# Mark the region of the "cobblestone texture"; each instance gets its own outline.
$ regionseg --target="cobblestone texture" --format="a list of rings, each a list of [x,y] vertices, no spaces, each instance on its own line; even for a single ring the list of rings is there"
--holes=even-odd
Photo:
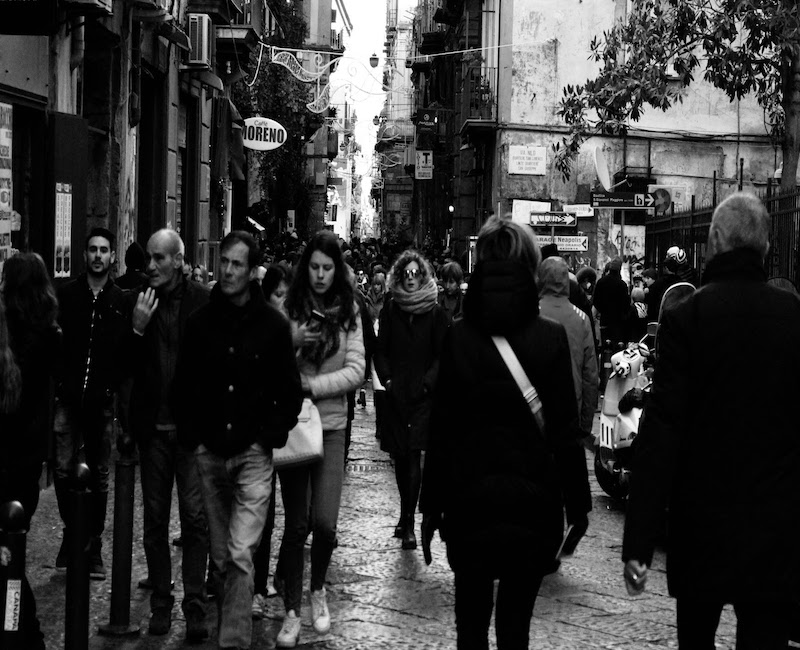
[[[328,600],[333,623],[329,635],[317,635],[311,626],[307,590],[304,599],[300,647],[327,650],[414,650],[455,648],[453,577],[446,562],[444,545],[435,537],[432,566],[425,565],[420,551],[401,551],[399,540],[392,537],[399,510],[392,465],[375,440],[372,395],[368,389],[366,408],[357,407],[338,530],[339,543],[329,573]],[[620,545],[624,514],[623,506],[608,499],[597,486],[592,476],[594,510],[590,515],[590,530],[573,558],[565,559],[559,572],[544,579],[531,624],[531,648],[546,650],[566,649],[645,650],[676,648],[674,602],[667,595],[663,553],[657,554],[644,597],[628,598],[621,577]],[[172,631],[165,637],[148,637],[149,593],[138,589],[136,583],[147,574],[143,550],[141,499],[137,478],[132,581],[131,621],[142,626],[139,637],[113,638],[97,636],[97,626],[108,622],[113,515],[110,508],[103,552],[110,579],[91,583],[90,649],[168,649],[184,647],[185,626],[179,605],[174,606]],[[52,568],[62,534],[53,489],[44,490],[28,541],[28,565],[48,648],[63,648],[65,574]],[[271,598],[265,620],[254,623],[253,648],[273,648],[284,612],[279,598]],[[727,607],[717,635],[718,650],[735,647],[735,617]],[[181,600],[180,549],[173,549],[176,601]],[[282,507],[279,499],[272,549],[274,564],[282,529]],[[171,536],[178,536],[177,501],[173,506]],[[217,647],[215,630],[207,643],[195,646],[204,650]],[[216,607],[209,605],[210,620],[215,624]]]

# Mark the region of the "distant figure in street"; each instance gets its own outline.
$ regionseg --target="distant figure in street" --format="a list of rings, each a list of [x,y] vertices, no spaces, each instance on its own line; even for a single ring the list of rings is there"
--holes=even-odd
[[[659,332],[659,358],[652,389],[636,439],[623,546],[624,580],[631,595],[644,591],[657,535],[668,515],[667,578],[670,594],[676,598],[678,643],[681,648],[712,648],[723,605],[732,603],[737,617],[737,650],[781,650],[787,647],[790,625],[796,614],[800,564],[796,541],[800,532],[800,429],[795,406],[800,389],[800,297],[767,284],[764,262],[769,249],[770,217],[758,197],[740,192],[727,198],[714,211],[708,237],[707,262],[700,289],[663,312]]]
[[[601,332],[601,344],[605,346],[605,341],[611,341],[612,347],[619,343],[627,343],[628,334],[627,329],[627,318],[631,305],[627,286],[621,277],[622,262],[619,258],[615,258],[608,262],[605,274],[597,282],[594,292],[592,305],[599,314],[599,320]]]
[[[207,269],[202,265],[197,264],[192,267],[190,280],[200,283],[204,285],[208,284],[209,275]]]
[[[253,556],[261,538],[267,516],[273,476],[272,449],[283,446],[302,406],[302,390],[293,351],[289,321],[267,305],[261,287],[255,279],[260,253],[257,242],[249,233],[234,230],[220,242],[220,275],[208,302],[189,318],[178,362],[177,383],[178,432],[182,443],[194,451],[200,473],[211,547],[212,577],[216,586],[219,621],[218,643],[220,648],[250,648],[252,637],[252,606],[254,594]]]
[[[369,310],[373,322],[378,322],[385,303],[386,293],[386,275],[383,270],[376,269],[373,273],[369,288],[366,295],[367,306]]]
[[[124,274],[118,277],[115,281],[118,286],[125,290],[137,290],[147,283],[147,276],[144,271],[145,263],[145,251],[139,243],[134,241],[129,246],[125,254],[125,261],[126,269]]]
[[[542,261],[538,271],[540,315],[553,319],[564,326],[570,347],[572,375],[579,413],[580,434],[586,447],[593,450],[594,438],[592,434],[592,427],[598,396],[598,369],[592,329],[588,316],[580,309],[569,301],[570,281],[567,262],[562,257],[551,257]],[[563,552],[568,555],[573,553],[578,543],[588,528],[587,514],[592,508],[590,489],[584,448],[578,440],[570,445],[569,456],[571,462],[560,469],[563,477],[567,524],[573,526]]]
[[[423,550],[429,543],[434,529],[439,528],[447,546],[447,557],[455,577],[455,616],[459,650],[487,649],[495,580],[498,580],[495,623],[498,650],[527,649],[532,612],[542,578],[553,562],[563,534],[562,488],[558,468],[576,441],[577,411],[568,337],[562,325],[540,316],[536,274],[541,255],[530,227],[492,216],[481,229],[477,245],[477,262],[464,302],[464,318],[449,328],[442,353],[421,497]],[[541,430],[523,394],[490,337],[505,337],[539,395],[545,427]]]
[[[304,547],[309,530],[309,503],[312,511],[311,527],[312,532],[310,590],[312,628],[319,634],[325,634],[330,630],[331,620],[326,598],[325,580],[337,537],[337,526],[344,476],[345,443],[348,413],[346,393],[358,388],[364,380],[365,356],[362,324],[354,294],[355,289],[344,261],[337,237],[329,231],[320,231],[311,238],[300,259],[285,303],[295,335],[297,358],[303,390],[318,408],[322,422],[324,453],[322,460],[311,464],[281,469],[279,475],[285,514],[285,527],[279,555],[279,571],[275,581],[276,588],[283,597],[286,615],[277,638],[277,647],[294,647],[298,642],[301,624],[300,609],[303,591]]]
[[[647,309],[648,319],[654,322],[658,320],[662,298],[667,289],[674,284],[681,281],[681,277],[677,273],[679,266],[679,257],[685,257],[685,253],[678,246],[672,246],[668,250],[662,266],[662,275],[651,282],[648,282],[648,289],[645,298]],[[649,271],[644,277],[649,279],[650,273]]]
[[[461,318],[463,306],[463,296],[460,287],[464,279],[462,268],[457,262],[448,262],[441,267],[440,274],[440,280],[443,286],[443,290],[439,294],[438,304],[445,312],[448,318],[448,323],[452,323],[456,319]]]
[[[54,422],[56,466],[55,471],[55,488],[60,514],[65,525],[64,536],[56,561],[56,568],[66,568],[71,530],[73,524],[69,501],[69,476],[76,463],[85,462],[90,470],[90,504],[88,521],[90,542],[90,578],[104,580],[106,575],[101,553],[102,545],[101,535],[105,527],[111,447],[114,396],[118,389],[122,373],[119,362],[124,335],[128,328],[130,311],[126,294],[109,276],[116,254],[116,237],[105,228],[94,228],[85,240],[86,272],[58,289],[59,316],[58,321],[63,333],[63,361],[57,388]]]
[[[381,314],[377,349],[374,360],[378,376],[386,391],[386,415],[381,432],[380,447],[392,456],[401,505],[400,516],[393,535],[401,539],[402,549],[416,550],[415,517],[421,482],[421,453],[427,448],[431,425],[430,419],[442,345],[448,326],[448,315],[438,304],[438,291],[429,262],[416,250],[407,250],[400,255],[393,265],[390,275],[391,298]]]
[[[150,602],[152,615],[149,624],[149,635],[166,635],[170,629],[173,604],[171,549],[169,543],[169,529],[173,487],[177,483],[178,502],[182,541],[183,609],[186,622],[186,639],[192,643],[206,639],[204,583],[208,553],[208,538],[197,463],[193,453],[178,443],[178,428],[173,399],[176,365],[185,336],[186,323],[193,312],[208,302],[208,292],[202,285],[187,280],[182,271],[184,260],[184,244],[177,232],[164,228],[151,236],[147,244],[146,265],[149,286],[136,295],[128,346],[130,372],[134,375],[126,423],[138,446],[140,459],[144,526],[143,541],[152,592]]]

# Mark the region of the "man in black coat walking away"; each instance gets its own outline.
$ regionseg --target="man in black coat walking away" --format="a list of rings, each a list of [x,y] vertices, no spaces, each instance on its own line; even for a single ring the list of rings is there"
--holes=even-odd
[[[631,595],[643,591],[657,535],[668,507],[669,526],[667,578],[670,594],[677,599],[678,643],[683,648],[712,648],[723,605],[732,603],[737,616],[737,650],[786,648],[794,598],[800,581],[800,559],[796,547],[800,524],[800,422],[793,407],[800,392],[800,338],[800,299],[791,293],[767,285],[764,267],[770,229],[769,215],[756,196],[736,193],[720,204],[714,213],[708,237],[708,260],[701,289],[665,312],[659,331],[660,354],[651,397],[646,406],[635,450],[623,548],[624,578]],[[780,348],[752,349],[760,342],[777,341]]]

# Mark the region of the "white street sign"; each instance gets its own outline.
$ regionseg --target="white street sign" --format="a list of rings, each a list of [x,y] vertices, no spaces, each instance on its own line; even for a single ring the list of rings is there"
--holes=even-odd
[[[590,204],[565,204],[563,207],[563,211],[569,213],[574,213],[577,218],[590,218],[594,216],[594,210]]]
[[[575,215],[562,212],[531,212],[530,217],[530,226],[574,226],[577,222]]]
[[[558,235],[551,238],[551,242],[557,245],[559,252],[588,252],[588,236],[576,235],[578,236],[560,236]]]
[[[433,179],[433,154],[432,150],[416,150],[415,179]]]

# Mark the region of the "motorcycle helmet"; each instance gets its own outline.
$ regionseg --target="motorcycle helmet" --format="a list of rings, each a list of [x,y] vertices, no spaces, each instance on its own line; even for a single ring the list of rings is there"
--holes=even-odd
[[[666,268],[673,272],[676,272],[679,266],[686,264],[688,261],[687,255],[684,249],[676,245],[673,245],[667,251],[666,256],[664,261]]]

